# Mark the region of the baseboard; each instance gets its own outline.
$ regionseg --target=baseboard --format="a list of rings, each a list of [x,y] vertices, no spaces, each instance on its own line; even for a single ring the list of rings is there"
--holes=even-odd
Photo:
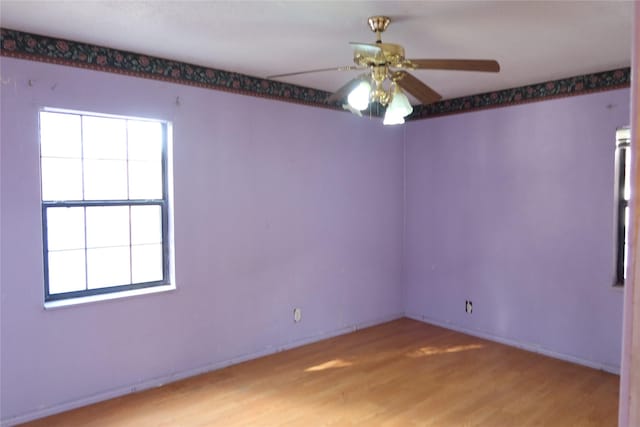
[[[442,327],[448,329],[485,339],[547,356],[569,362],[600,370],[619,375],[621,367],[584,359],[573,355],[558,352],[536,345],[499,336],[483,331],[465,328],[448,322],[443,322],[420,314],[410,313],[405,313],[405,317]]]
[[[395,314],[348,326],[334,330],[295,340],[277,347],[268,347],[255,352],[240,355],[227,359],[184,371],[174,373],[144,381],[127,386],[95,394],[91,396],[37,410],[0,421],[0,426],[5,427],[23,423],[70,410],[140,391],[153,388],[194,376],[224,368],[233,365],[291,349],[326,339],[353,332],[362,329],[384,323],[404,317],[403,313]]]

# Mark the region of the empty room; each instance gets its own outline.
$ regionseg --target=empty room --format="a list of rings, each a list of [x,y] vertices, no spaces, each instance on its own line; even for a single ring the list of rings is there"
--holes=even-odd
[[[640,5],[632,1],[0,1],[0,425],[63,426],[640,426],[640,292],[633,292],[640,277],[638,171]]]

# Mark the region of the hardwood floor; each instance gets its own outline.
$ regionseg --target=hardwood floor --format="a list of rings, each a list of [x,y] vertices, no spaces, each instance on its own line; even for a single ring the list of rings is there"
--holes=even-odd
[[[617,425],[618,376],[557,360],[408,319],[401,319],[392,322],[255,360],[146,391],[111,400],[32,422],[30,426],[400,426],[581,426],[613,426]]]

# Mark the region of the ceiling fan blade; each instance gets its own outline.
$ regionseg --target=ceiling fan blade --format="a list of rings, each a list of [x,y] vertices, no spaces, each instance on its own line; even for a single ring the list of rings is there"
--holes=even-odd
[[[313,73],[319,72],[334,71],[343,71],[360,70],[365,68],[350,65],[348,66],[335,67],[309,70],[302,71],[272,75],[268,76],[265,78],[270,79],[284,77],[298,75]]]
[[[498,62],[494,60],[476,60],[454,59],[408,59],[411,63],[415,64],[417,69],[432,69],[449,70],[472,71],[495,72],[500,72],[500,66]]]
[[[418,79],[414,76],[406,72],[402,72],[403,75],[401,79],[397,81],[397,84],[424,104],[428,104],[441,100],[442,96]]]
[[[367,74],[365,73],[353,79],[348,82],[327,98],[327,103],[331,104],[341,100],[345,98],[359,83],[367,78]]]

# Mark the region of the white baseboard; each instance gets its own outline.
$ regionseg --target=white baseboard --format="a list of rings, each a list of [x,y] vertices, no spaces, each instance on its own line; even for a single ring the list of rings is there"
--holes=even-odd
[[[485,339],[547,356],[569,362],[619,375],[620,373],[620,366],[597,362],[585,359],[572,355],[558,352],[539,346],[499,336],[483,331],[465,328],[452,323],[440,321],[420,314],[410,313],[405,313],[405,317],[426,323]]]
[[[5,427],[23,423],[73,409],[136,392],[161,386],[165,384],[181,380],[190,377],[216,370],[247,361],[337,336],[349,333],[372,326],[384,323],[404,317],[403,313],[395,314],[348,326],[339,329],[318,334],[293,341],[277,347],[268,347],[258,351],[236,356],[232,358],[216,362],[192,369],[174,373],[103,392],[65,403],[35,410],[31,412],[0,421],[0,426]]]

